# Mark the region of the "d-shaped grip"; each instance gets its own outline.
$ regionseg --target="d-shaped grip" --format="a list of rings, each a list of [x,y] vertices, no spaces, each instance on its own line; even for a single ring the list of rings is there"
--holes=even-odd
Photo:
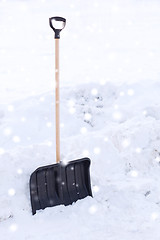
[[[59,39],[60,37],[60,31],[65,27],[66,23],[66,19],[61,17],[53,17],[49,18],[49,23],[51,28],[54,30],[55,34],[55,39]]]

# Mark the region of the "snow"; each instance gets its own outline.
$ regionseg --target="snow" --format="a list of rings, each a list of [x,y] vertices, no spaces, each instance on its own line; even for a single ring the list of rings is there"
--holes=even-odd
[[[123,239],[127,240],[160,239],[159,223],[160,219],[160,152],[160,73],[159,68],[160,50],[159,46],[160,38],[159,30],[160,24],[160,2],[155,0],[139,1],[134,0],[128,1],[123,0],[117,1],[78,1],[54,1],[49,0],[21,1],[1,0],[0,5],[0,37],[1,41],[0,50],[0,75],[1,79],[0,98],[0,175],[1,179],[0,196],[0,226],[1,240],[53,239],[58,240],[80,239],[93,240],[103,239],[116,240]],[[66,28],[61,32],[60,49],[60,90],[61,122],[60,126],[61,134],[61,158],[64,164],[71,160],[87,157],[91,158],[91,177],[93,198],[88,197],[69,206],[59,206],[38,211],[36,215],[32,216],[31,211],[29,192],[29,179],[32,172],[38,167],[55,163],[55,159],[54,74],[54,35],[48,24],[48,18],[57,15],[67,18]]]

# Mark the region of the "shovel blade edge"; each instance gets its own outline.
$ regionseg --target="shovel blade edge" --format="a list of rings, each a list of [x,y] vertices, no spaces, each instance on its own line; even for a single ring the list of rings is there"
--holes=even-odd
[[[33,216],[36,212],[36,210],[43,209],[47,207],[51,207],[63,204],[66,206],[71,204],[76,201],[84,198],[88,196],[92,196],[90,177],[90,170],[89,172],[90,164],[90,158],[81,158],[83,159],[74,160],[69,162],[65,165],[61,163],[54,164],[38,168],[31,174],[30,181],[29,186],[30,184],[30,195],[32,211]]]

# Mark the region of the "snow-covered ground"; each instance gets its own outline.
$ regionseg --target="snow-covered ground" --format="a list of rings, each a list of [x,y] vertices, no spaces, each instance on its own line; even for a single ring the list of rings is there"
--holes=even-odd
[[[160,234],[160,111],[160,44],[160,3],[156,1],[92,1],[68,0],[54,1],[48,0],[20,1],[2,0],[0,4],[0,51],[1,55],[0,64],[0,149],[0,240],[36,240],[47,239],[62,240],[77,239],[96,240],[100,239],[117,240],[121,239],[128,240],[160,240]],[[31,211],[29,192],[29,181],[30,175],[37,167],[55,163],[54,92],[54,42],[53,33],[48,24],[48,17],[59,15],[67,18],[67,24],[61,35],[60,51],[61,83],[61,159],[73,160],[86,156],[91,158],[91,175],[93,198],[88,197],[70,206],[59,206],[38,211],[36,215],[32,216]]]

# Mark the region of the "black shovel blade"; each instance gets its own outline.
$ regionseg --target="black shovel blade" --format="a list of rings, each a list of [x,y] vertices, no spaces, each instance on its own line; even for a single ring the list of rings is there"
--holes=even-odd
[[[76,201],[84,198],[88,196],[92,196],[91,186],[90,179],[90,174],[89,170],[90,166],[90,158],[83,158],[81,159],[71,161],[64,165],[63,163],[59,163],[38,168],[31,174],[30,181],[30,194],[32,210],[32,214],[36,214],[36,210],[43,209],[47,207],[51,207],[63,204],[66,206],[71,204]]]

